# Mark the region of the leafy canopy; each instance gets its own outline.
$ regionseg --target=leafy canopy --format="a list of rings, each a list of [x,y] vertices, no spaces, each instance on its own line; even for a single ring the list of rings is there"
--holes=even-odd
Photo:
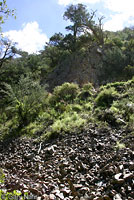
[[[76,4],[78,5],[73,5],[69,6],[64,14],[64,19],[66,20],[70,20],[73,24],[66,27],[66,30],[74,32],[73,33],[74,37],[76,37],[78,33],[79,34],[84,31],[84,26],[88,23],[90,16],[87,10],[85,5],[81,4]]]

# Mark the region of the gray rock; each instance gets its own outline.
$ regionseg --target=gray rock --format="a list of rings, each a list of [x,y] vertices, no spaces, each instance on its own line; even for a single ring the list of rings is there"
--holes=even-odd
[[[34,158],[35,154],[34,153],[31,153],[24,155],[25,158],[29,160],[32,160]]]
[[[118,194],[116,194],[113,199],[114,200],[122,200],[121,196]]]

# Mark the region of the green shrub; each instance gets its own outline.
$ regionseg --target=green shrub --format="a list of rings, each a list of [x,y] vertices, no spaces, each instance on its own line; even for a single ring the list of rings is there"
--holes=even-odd
[[[124,143],[120,143],[118,140],[116,143],[115,149],[117,150],[124,149],[125,148],[125,144]]]
[[[78,95],[77,101],[84,101],[91,100],[92,97],[95,91],[95,89],[93,87],[92,83],[86,83],[88,84],[84,84],[82,88],[81,89],[81,90]]]
[[[49,110],[48,112],[44,112],[39,115],[36,120],[36,122],[41,123],[45,123],[49,121],[50,120],[52,120],[52,117],[50,113],[49,114]]]
[[[65,112],[71,113],[69,112],[74,112],[78,113],[82,111],[83,107],[79,104],[74,104],[76,103],[72,104],[68,104],[65,106],[64,107]]]
[[[60,118],[62,119],[58,119],[52,124],[51,129],[51,130],[46,133],[46,137],[51,137],[51,138],[56,136],[60,134],[62,134],[66,132],[71,132],[71,133],[76,131],[78,132],[80,131],[80,127],[82,128],[86,122],[86,119],[84,119],[79,115],[75,112],[73,113],[66,113]]]
[[[13,192],[8,193],[10,192],[4,192],[1,188],[0,191],[0,200],[4,200],[2,199],[7,200],[14,199],[16,195],[16,198],[21,195],[15,191],[12,193]],[[0,169],[0,184],[3,184],[5,179],[5,174],[4,174],[2,169]]]
[[[124,71],[125,77],[128,79],[132,78],[132,77],[134,74],[134,66],[129,65],[125,67],[123,71]]]
[[[72,111],[78,112],[77,113],[82,111],[82,106],[78,104],[73,104],[72,107]]]
[[[110,109],[106,109],[104,110],[99,112],[97,116],[100,121],[106,122],[112,126],[116,126],[117,125],[116,120],[116,116],[114,115],[114,111],[113,113]]]
[[[0,184],[4,183],[5,176],[2,169],[0,167]]]
[[[6,113],[1,111],[0,114],[0,124],[5,124],[7,120],[7,118]]]
[[[109,83],[104,86],[100,87],[101,90],[106,89],[112,88],[111,87],[116,89],[116,91],[120,93],[124,92],[127,88],[127,86],[126,82],[116,82],[112,83]]]
[[[128,127],[127,126],[128,130],[132,132],[134,129],[134,114],[132,114],[131,116],[130,114],[128,125],[127,123]]]
[[[4,192],[4,191],[0,189],[0,200],[4,200],[2,199],[7,200],[21,199],[20,198],[23,200],[25,199],[22,197],[22,193],[21,192],[17,192],[15,189],[13,192]]]
[[[134,113],[134,103],[128,100],[128,98],[123,98],[119,100],[115,102],[114,102],[110,109],[114,111],[114,114],[115,112],[117,116],[121,118],[126,122],[129,122],[132,117],[132,116]]]
[[[35,121],[36,122],[32,122],[30,123],[19,131],[19,132],[27,137],[37,137],[42,134],[43,130],[44,130],[44,127],[43,123],[40,123],[40,124]]]
[[[88,111],[91,111],[93,107],[92,103],[90,102],[84,104],[84,109]]]
[[[82,88],[84,91],[89,91],[89,90],[93,91],[94,89],[93,85],[91,85],[93,84],[89,82],[89,83],[84,84]]]
[[[117,99],[118,95],[117,90],[116,92],[115,88],[111,87],[112,88],[102,90],[98,95],[95,100],[97,106],[102,107],[110,107],[113,102],[113,101]]]
[[[34,81],[28,76],[26,77],[22,76],[19,81],[19,83],[13,86],[6,84],[4,84],[5,88],[3,91],[3,92],[5,96],[5,101],[7,105],[6,112],[10,118],[14,118],[19,125],[20,126],[25,126],[29,124],[31,122],[35,120],[35,119],[42,110],[43,109],[44,109],[45,104],[45,100],[47,96],[47,91],[46,93],[45,88],[40,85],[38,81]]]
[[[55,87],[53,94],[53,96],[51,100],[51,102],[53,98],[54,100],[54,101],[58,102],[60,101],[64,101],[68,103],[70,103],[74,102],[74,100],[78,94],[79,90],[79,88],[77,84],[73,83],[64,83],[63,85]]]

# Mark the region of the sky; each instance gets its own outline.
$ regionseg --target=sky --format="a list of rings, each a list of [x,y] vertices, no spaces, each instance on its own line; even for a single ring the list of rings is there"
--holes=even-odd
[[[50,37],[56,33],[62,32],[60,33],[66,34],[65,27],[70,23],[63,19],[63,15],[67,8],[71,4],[76,4],[81,3],[87,6],[89,13],[93,10],[97,10],[96,14],[98,18],[99,17],[104,16],[103,25],[104,30],[108,30],[113,31],[121,30],[126,27],[130,27],[134,26],[134,0],[7,0],[8,8],[16,10],[16,19],[9,17],[9,18],[2,27],[4,35],[17,44],[17,48],[18,48],[29,53],[36,53],[41,50],[43,50],[45,45],[49,40]]]

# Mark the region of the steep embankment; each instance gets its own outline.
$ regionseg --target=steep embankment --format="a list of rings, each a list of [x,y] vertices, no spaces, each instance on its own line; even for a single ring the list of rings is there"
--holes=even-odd
[[[73,199],[88,200],[117,200],[126,199],[133,200],[134,198],[134,143],[134,135],[127,135],[127,132],[123,131],[115,131],[108,128],[104,128],[98,129],[97,127],[89,126],[84,132],[77,134],[65,135],[53,141],[45,143],[45,142],[40,143],[33,140],[27,140],[26,138],[18,139],[7,145],[0,144],[0,166],[3,170],[6,176],[5,183],[0,188],[6,188],[7,191],[18,190],[22,192],[29,192],[29,198],[35,199],[41,197],[37,199],[58,199],[69,200]]]
[[[101,83],[98,82],[101,80],[99,80],[102,75],[102,56],[99,52],[98,54],[98,48],[99,47],[95,46],[89,51],[85,52],[80,51],[80,52],[73,53],[70,55],[60,63],[57,66],[48,76],[46,79],[47,80],[42,80],[42,82],[47,83],[49,86],[50,91],[52,89],[58,85],[62,85],[63,83],[68,82],[72,83],[73,82],[78,84],[82,86],[84,84],[90,82],[97,86]]]

